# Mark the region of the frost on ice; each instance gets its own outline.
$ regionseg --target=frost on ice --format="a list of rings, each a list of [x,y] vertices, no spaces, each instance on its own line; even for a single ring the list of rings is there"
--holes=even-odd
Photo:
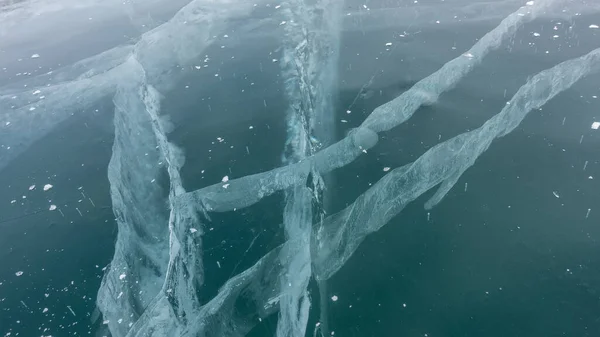
[[[522,26],[561,1],[549,0],[529,1],[465,51],[394,99],[375,108],[363,123],[339,140],[335,138],[334,102],[342,21],[341,2],[332,0],[289,0],[277,12],[282,41],[281,59],[274,64],[280,68],[284,93],[289,105],[285,114],[287,137],[280,168],[236,178],[223,175],[219,183],[195,190],[187,189],[180,172],[185,163],[184,151],[171,141],[169,120],[161,107],[162,99],[181,77],[177,67],[193,68],[206,47],[225,31],[228,19],[237,19],[250,13],[255,6],[228,0],[217,2],[193,0],[166,23],[142,35],[137,44],[115,48],[59,72],[59,82],[42,88],[47,98],[32,105],[31,92],[10,101],[16,106],[0,117],[0,123],[22,131],[33,121],[49,127],[67,118],[70,110],[88,106],[103,97],[111,97],[114,108],[114,141],[108,171],[113,210],[118,227],[114,255],[98,291],[97,304],[105,334],[115,337],[152,336],[243,336],[264,319],[277,314],[276,337],[306,336],[311,302],[309,283],[313,277],[318,284],[320,316],[312,335],[333,335],[328,326],[327,313],[330,302],[338,302],[338,297],[327,292],[327,282],[351,257],[366,236],[379,230],[410,203],[437,186],[437,190],[423,206],[429,210],[439,204],[464,173],[493,142],[514,130],[530,111],[534,111],[585,76],[600,69],[600,49],[532,75],[497,115],[476,128],[433,146],[414,161],[398,168],[383,167],[384,175],[351,204],[336,212],[327,212],[329,173],[350,164],[378,143],[378,134],[392,129],[408,120],[421,106],[434,104],[442,94],[453,88],[492,52],[504,46]],[[282,224],[284,242],[223,283],[212,296],[204,295],[203,235],[214,214],[246,208],[279,191],[284,197]],[[12,134],[11,142],[22,149],[42,136],[24,132]],[[0,168],[17,155],[0,150]],[[4,106],[10,94],[1,92],[0,103]],[[49,183],[42,190],[53,188]]]

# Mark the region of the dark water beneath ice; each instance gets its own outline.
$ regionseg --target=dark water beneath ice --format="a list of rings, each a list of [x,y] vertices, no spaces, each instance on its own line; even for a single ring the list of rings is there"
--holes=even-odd
[[[422,207],[433,191],[419,198],[378,232],[368,236],[346,265],[328,283],[329,308],[330,328],[338,336],[597,336],[600,332],[600,206],[600,131],[590,126],[600,120],[598,75],[591,75],[546,104],[541,111],[532,111],[514,132],[494,142],[437,207],[427,213]],[[112,259],[117,230],[111,208],[107,170],[113,140],[112,103],[108,97],[60,124],[8,165],[0,174],[0,336],[71,336],[94,335],[99,324],[91,322],[103,270]],[[238,39],[231,33],[232,44],[223,39],[207,49],[209,67],[190,72],[166,95],[163,107],[176,127],[170,138],[187,152],[182,177],[190,191],[218,182],[225,174],[232,179],[278,167],[286,138],[285,101],[279,63],[271,61],[281,56],[276,36],[257,34],[254,38]],[[380,142],[364,156],[327,176],[327,208],[330,214],[345,207],[391,169],[413,161],[435,144],[477,127],[500,111],[527,78],[558,63],[598,48],[599,31],[587,27],[600,21],[598,14],[584,14],[571,20],[537,20],[522,27],[509,44],[492,53],[455,88],[441,96],[435,105],[420,108],[408,122],[380,136]],[[335,139],[341,139],[351,128],[359,126],[372,109],[392,99],[463,52],[499,22],[501,17],[457,23],[424,24],[418,20],[386,27],[347,31],[342,34]],[[205,299],[211,298],[223,282],[256,262],[261,256],[285,240],[280,226],[284,195],[276,194],[247,209],[215,215],[204,235]],[[1,85],[17,84],[20,72],[42,73],[128,41],[125,36],[136,31],[125,17],[111,17],[108,21],[55,44],[52,40],[0,44]],[[252,336],[274,336],[276,316],[252,330]],[[313,281],[310,287],[313,304],[309,334],[318,318],[318,292]],[[158,4],[150,23],[168,19],[177,5],[161,10]],[[61,48],[64,44],[73,48],[66,54]],[[61,212],[47,210],[57,204]],[[373,75],[372,84],[360,91]],[[41,58],[29,59],[37,51]],[[558,21],[558,37],[553,39]],[[21,32],[12,31],[15,40]],[[45,184],[54,186],[43,192]]]

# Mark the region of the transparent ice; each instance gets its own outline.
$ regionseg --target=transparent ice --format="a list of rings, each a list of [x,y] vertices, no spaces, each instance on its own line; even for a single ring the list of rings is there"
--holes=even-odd
[[[179,67],[190,67],[232,20],[248,17],[255,8],[251,2],[227,0],[193,0],[167,22],[143,34],[137,43],[110,50],[52,73],[52,85],[44,86],[45,76],[31,80],[33,90],[1,88],[0,169],[56,125],[70,117],[72,111],[86,107],[104,97],[112,97],[114,105],[114,142],[108,171],[113,210],[119,225],[114,257],[98,291],[97,304],[110,336],[244,336],[263,319],[278,314],[276,336],[330,335],[327,320],[327,281],[347,262],[367,235],[376,232],[418,197],[437,186],[437,191],[423,206],[429,210],[439,204],[464,173],[495,140],[514,131],[530,111],[534,111],[587,75],[600,70],[600,48],[530,76],[500,112],[477,128],[433,146],[413,162],[389,171],[351,204],[337,213],[327,214],[323,205],[328,197],[326,174],[349,164],[377,144],[379,135],[407,121],[421,106],[434,104],[442,94],[455,86],[493,51],[501,47],[525,24],[549,12],[568,17],[567,1],[541,0],[526,4],[506,1],[516,9],[466,51],[394,99],[378,107],[361,124],[336,143],[334,115],[340,35],[344,24],[341,0],[290,0],[281,3],[280,20],[287,22],[282,42],[281,74],[289,107],[281,113],[287,122],[287,141],[279,168],[188,191],[179,173],[185,164],[184,151],[170,141],[169,134],[173,128],[160,102],[182,75]],[[259,259],[254,265],[227,280],[212,299],[201,301],[204,280],[203,237],[213,214],[238,210],[252,205],[277,192],[285,193],[282,227],[286,241]],[[308,283],[314,278],[320,289],[320,320],[317,330],[307,328],[311,302]],[[37,89],[46,99],[36,100],[30,93]],[[238,310],[241,302],[246,310]]]

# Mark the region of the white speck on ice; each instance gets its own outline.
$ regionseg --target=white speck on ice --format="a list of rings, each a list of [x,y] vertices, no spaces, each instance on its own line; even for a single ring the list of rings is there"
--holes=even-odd
[[[533,34],[534,37],[538,37],[541,35],[539,33],[535,32]]]
[[[222,182],[228,182],[229,181],[229,177],[227,176],[225,176],[222,178]]]
[[[592,129],[599,129],[600,127],[600,122],[593,122],[591,126]]]
[[[338,296],[334,295],[331,297],[332,301],[334,301],[334,302],[338,300]]]
[[[406,307],[407,306],[406,303],[401,304],[404,306],[402,307]]]
[[[249,126],[249,129],[253,129],[253,126]]]
[[[194,228],[190,228],[190,232],[192,233],[196,233],[197,231],[198,230]]]
[[[37,108],[34,107],[31,107],[30,106],[29,111],[33,111]]]
[[[122,280],[126,278],[126,274],[121,274],[119,277],[120,280]]]
[[[105,320],[101,323],[105,325],[106,325],[110,323],[110,320]]]
[[[468,58],[473,58],[474,56],[474,55],[470,53],[466,53],[462,55]]]
[[[553,38],[558,38],[560,36],[558,35],[554,35]]]
[[[52,211],[56,210],[57,208],[57,206],[55,205],[50,205],[49,210]]]
[[[195,66],[195,69],[199,70],[203,67],[200,66]]]
[[[281,5],[277,5],[273,8],[278,9],[282,6]]]
[[[14,274],[18,277],[23,275],[23,271],[19,271]]]
[[[11,204],[17,203],[16,202],[16,200],[11,200]]]
[[[279,24],[281,25],[285,25],[286,23],[286,21],[283,21]]]
[[[12,123],[10,122],[6,122],[5,125],[8,126]]]
[[[388,46],[392,46],[392,42],[388,42],[384,45]]]
[[[558,198],[559,198],[559,196],[557,192],[554,191],[552,192],[555,197]]]
[[[534,5],[534,1],[529,1],[525,3],[527,4],[525,5],[529,6],[533,6]]]
[[[35,189],[36,185],[30,185],[32,186],[28,186],[30,187],[28,188],[30,191]]]
[[[41,56],[38,54],[35,54],[31,55],[32,60],[34,58],[38,58]]]
[[[49,184],[45,184],[47,185],[44,185],[43,189],[44,191],[48,191],[49,189],[53,188],[53,185]]]
[[[597,25],[593,24],[589,26],[589,28],[593,29],[597,29],[600,27]]]
[[[37,95],[38,94],[42,92],[39,90],[35,90],[33,93],[33,95]]]
[[[48,308],[44,308],[43,310],[43,314],[44,313],[48,312],[49,309]]]
[[[390,167],[384,167],[383,170],[384,172],[388,172],[390,169]]]
[[[224,38],[228,38],[229,37],[226,33],[224,36]]]
[[[224,184],[222,187],[226,189],[228,188],[230,184]]]

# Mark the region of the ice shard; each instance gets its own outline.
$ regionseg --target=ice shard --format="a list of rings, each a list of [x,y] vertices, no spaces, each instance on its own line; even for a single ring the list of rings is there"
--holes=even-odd
[[[164,206],[167,199],[167,193],[158,181],[165,168],[158,164],[162,159],[157,147],[157,142],[152,130],[152,122],[145,110],[138,81],[122,82],[114,98],[115,110],[115,138],[112,156],[108,170],[113,208],[119,229],[113,258],[110,266],[104,277],[98,294],[97,303],[113,336],[125,336],[129,328],[129,324],[134,324],[161,288],[164,280],[168,258],[168,211]]]
[[[312,1],[302,0],[290,0],[285,3],[284,12],[287,18],[285,46],[281,63],[289,107],[287,114],[288,136],[283,157],[284,164],[293,164],[315,154],[321,147],[331,145],[335,133],[334,122],[334,100],[340,32],[340,11],[342,2],[325,0]],[[286,204],[283,217],[283,224],[286,240],[280,254],[280,262],[283,269],[280,276],[281,292],[276,336],[283,337],[305,336],[311,303],[308,288],[312,273],[311,268],[311,236],[314,219],[321,219],[325,216],[322,198],[325,186],[321,170],[305,165],[298,176],[305,177],[307,182],[298,184],[286,190]]]

